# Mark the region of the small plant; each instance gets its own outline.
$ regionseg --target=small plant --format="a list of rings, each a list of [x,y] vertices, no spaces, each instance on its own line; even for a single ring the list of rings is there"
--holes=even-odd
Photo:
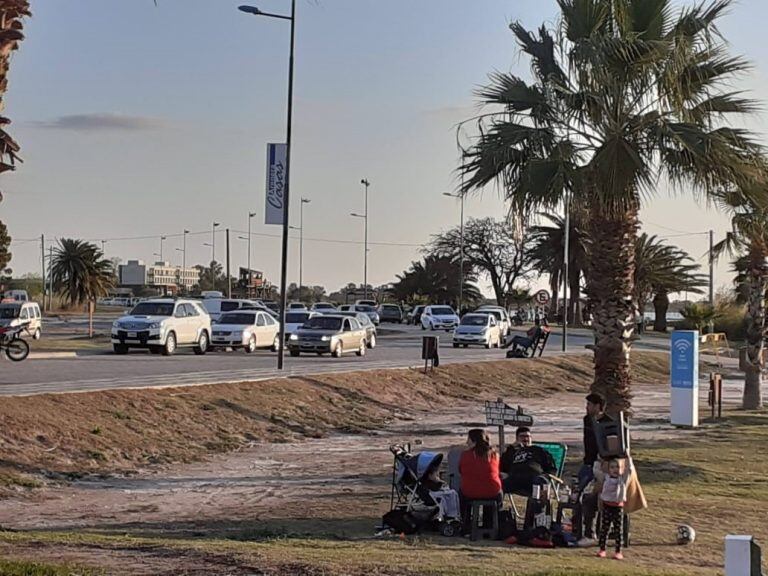
[[[91,434],[97,435],[101,435],[101,429],[99,426],[95,426],[91,431]]]
[[[705,303],[688,303],[681,311],[681,315],[697,330],[702,334],[705,328],[712,324],[720,315],[720,311],[709,304]]]

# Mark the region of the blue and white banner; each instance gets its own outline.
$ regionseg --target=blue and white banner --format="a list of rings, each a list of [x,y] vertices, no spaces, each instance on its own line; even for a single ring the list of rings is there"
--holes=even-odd
[[[698,346],[699,340],[697,331],[680,331],[676,330],[671,333],[671,363],[670,367],[671,379],[671,387],[691,389],[698,385]]]
[[[267,180],[265,206],[265,224],[279,225],[283,225],[284,221],[284,210],[287,146],[283,144],[269,143],[267,149]]]

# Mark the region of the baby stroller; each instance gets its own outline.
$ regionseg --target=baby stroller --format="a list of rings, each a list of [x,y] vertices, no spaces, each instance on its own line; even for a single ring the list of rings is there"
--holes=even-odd
[[[441,453],[425,452],[411,455],[410,446],[394,445],[389,448],[394,457],[390,512],[384,515],[384,525],[397,532],[414,533],[424,530],[432,530],[449,537],[458,534],[460,530],[460,508],[458,494],[439,480],[437,473],[444,457]]]

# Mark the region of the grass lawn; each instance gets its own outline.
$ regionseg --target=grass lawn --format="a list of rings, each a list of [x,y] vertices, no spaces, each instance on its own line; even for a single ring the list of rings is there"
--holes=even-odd
[[[284,574],[314,575],[327,574],[449,576],[492,575],[613,576],[714,575],[722,573],[724,535],[731,533],[753,534],[762,545],[768,543],[765,512],[768,508],[768,459],[763,456],[768,439],[768,413],[730,412],[722,423],[706,425],[694,432],[681,433],[675,440],[635,443],[634,455],[650,508],[633,516],[632,544],[623,563],[594,558],[594,549],[533,550],[496,543],[471,543],[467,540],[423,536],[403,539],[377,540],[370,538],[379,512],[365,507],[354,511],[355,502],[336,502],[337,512],[330,512],[327,522],[319,523],[296,517],[295,522],[256,521],[229,531],[224,521],[220,531],[174,533],[170,530],[105,532],[0,532],[0,556],[40,561],[53,560],[104,569],[108,573],[143,574],[128,567],[160,563],[169,573]],[[680,522],[694,526],[698,538],[693,546],[675,546],[675,528]],[[32,574],[56,574],[60,572],[28,572]]]

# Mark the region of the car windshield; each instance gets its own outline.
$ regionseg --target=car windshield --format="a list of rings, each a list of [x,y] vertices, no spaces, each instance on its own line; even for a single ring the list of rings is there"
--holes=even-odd
[[[131,314],[135,316],[173,316],[174,304],[172,303],[159,303],[145,302],[139,304],[132,310]]]
[[[288,312],[286,315],[286,323],[297,324],[301,324],[307,321],[309,317],[309,313],[305,312]]]
[[[432,310],[432,314],[435,315],[454,315],[454,311],[449,307],[433,307]]]
[[[20,306],[10,305],[0,305],[0,319],[14,319],[19,317],[21,308]]]
[[[502,320],[502,315],[501,311],[497,310],[483,310],[482,313],[485,314],[492,315],[498,320]]]
[[[487,323],[487,317],[483,315],[469,315],[464,317],[461,321],[461,325],[466,326],[485,326]]]
[[[398,312],[400,311],[399,307],[395,305],[383,305],[382,308],[383,311]]]
[[[303,328],[313,330],[323,330],[338,331],[341,327],[342,319],[337,317],[323,316],[317,316],[310,319],[304,323]]]
[[[224,312],[229,311],[236,310],[240,307],[240,303],[236,301],[222,301],[221,306],[221,311]]]
[[[218,323],[221,324],[246,325],[253,325],[255,322],[255,314],[238,312],[239,313],[227,313],[220,316]]]
[[[316,305],[315,303],[315,308],[333,308],[335,307],[331,304],[327,303],[317,303]]]
[[[371,312],[375,309],[371,306],[366,304],[356,305],[356,309],[361,312]]]

